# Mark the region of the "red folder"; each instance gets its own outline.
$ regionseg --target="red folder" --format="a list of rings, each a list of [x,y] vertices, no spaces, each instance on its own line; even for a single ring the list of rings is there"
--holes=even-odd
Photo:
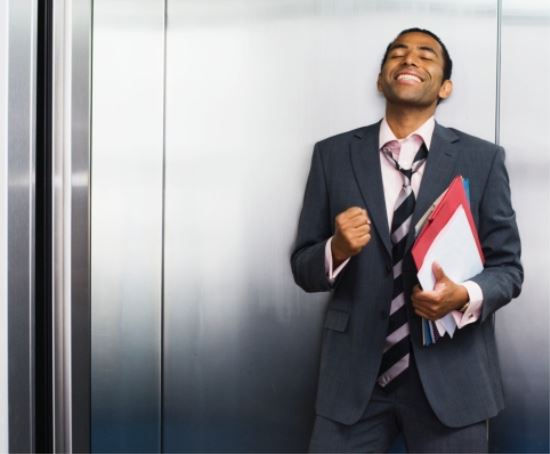
[[[422,267],[425,257],[432,244],[441,231],[446,225],[459,207],[462,206],[464,210],[482,262],[484,263],[484,257],[479,238],[464,187],[462,176],[457,176],[453,180],[437,206],[428,218],[428,220],[419,234],[412,248],[412,253],[415,264],[419,271]]]

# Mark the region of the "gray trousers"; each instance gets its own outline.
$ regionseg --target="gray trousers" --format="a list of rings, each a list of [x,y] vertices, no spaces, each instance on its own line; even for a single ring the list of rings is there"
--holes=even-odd
[[[341,424],[320,416],[316,418],[309,448],[310,452],[355,453],[376,452],[374,453],[387,452],[399,433],[403,434],[408,452],[459,453],[488,451],[487,422],[483,421],[469,426],[458,428],[450,428],[442,424],[434,414],[425,395],[413,360],[407,378],[398,388],[388,393],[377,385],[362,419],[350,426]]]

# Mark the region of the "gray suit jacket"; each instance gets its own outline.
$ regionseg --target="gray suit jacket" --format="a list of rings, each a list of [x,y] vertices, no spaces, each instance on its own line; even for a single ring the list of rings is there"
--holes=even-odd
[[[354,424],[361,417],[372,393],[380,363],[387,327],[392,289],[391,244],[383,191],[378,144],[379,127],[378,123],[323,140],[315,146],[300,219],[297,238],[291,259],[293,275],[298,285],[308,292],[333,291],[325,316],[316,408],[318,414],[344,424]],[[471,208],[486,260],[484,271],[471,279],[480,285],[484,299],[480,320],[457,331],[453,339],[447,337],[430,347],[422,347],[420,319],[408,305],[413,353],[426,395],[435,413],[442,423],[450,427],[460,427],[492,417],[503,407],[503,394],[494,331],[493,313],[519,294],[524,274],[520,261],[520,241],[511,202],[503,149],[491,143],[436,124],[413,218],[412,226],[458,174],[469,179]],[[373,227],[372,240],[358,255],[352,258],[332,287],[328,281],[323,267],[325,243],[334,233],[334,217],[352,205],[367,208]],[[416,282],[416,270],[409,253],[402,269],[407,293]],[[407,245],[412,246],[414,239],[411,232]]]

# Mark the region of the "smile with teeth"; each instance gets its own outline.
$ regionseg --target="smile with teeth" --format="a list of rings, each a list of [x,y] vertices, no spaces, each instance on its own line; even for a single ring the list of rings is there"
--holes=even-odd
[[[411,74],[404,73],[406,74],[401,74],[397,76],[397,80],[400,81],[410,81],[419,83],[423,82],[422,81],[418,76]]]

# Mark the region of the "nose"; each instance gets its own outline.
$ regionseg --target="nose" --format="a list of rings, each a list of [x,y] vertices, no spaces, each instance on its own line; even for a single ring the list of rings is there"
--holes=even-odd
[[[413,66],[417,66],[417,58],[416,54],[412,51],[408,51],[405,55],[403,61],[404,64],[408,66],[412,65]]]

